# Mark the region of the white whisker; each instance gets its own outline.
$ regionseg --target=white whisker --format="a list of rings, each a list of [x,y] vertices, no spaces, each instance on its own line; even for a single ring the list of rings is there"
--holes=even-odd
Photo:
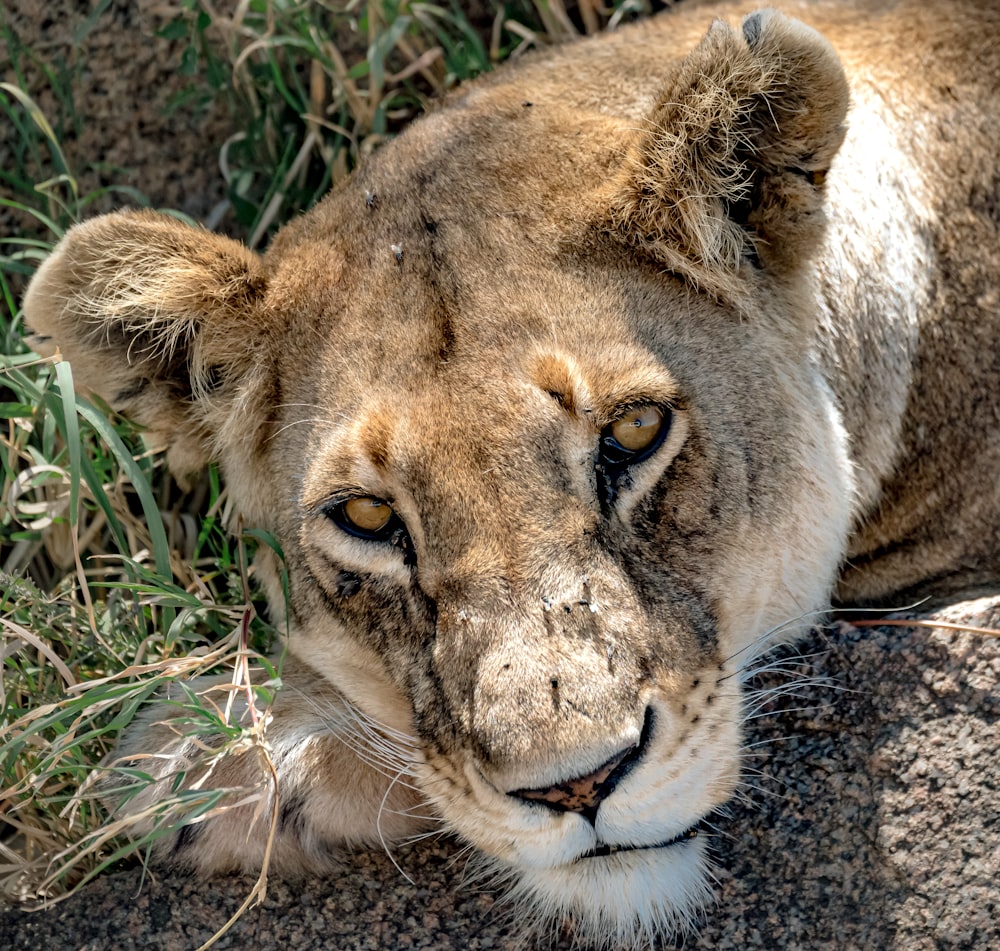
[[[387,800],[394,787],[396,780],[392,781],[387,788],[382,798],[376,817],[376,830],[383,849],[393,865],[404,879],[416,888],[416,884],[413,880],[402,868],[397,861],[387,841],[382,828],[382,817],[385,811]]]

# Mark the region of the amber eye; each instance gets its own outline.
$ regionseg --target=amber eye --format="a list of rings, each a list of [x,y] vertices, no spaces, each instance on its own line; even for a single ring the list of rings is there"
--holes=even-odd
[[[658,436],[663,423],[663,413],[659,408],[651,405],[634,408],[610,425],[610,434],[623,448],[631,452],[641,452],[649,448]]]
[[[642,404],[629,409],[604,429],[601,435],[601,453],[603,462],[614,467],[623,467],[638,462],[652,454],[662,443],[669,429],[671,413],[666,408],[651,404]]]
[[[358,537],[371,540],[388,540],[398,528],[398,521],[391,506],[384,500],[369,496],[359,496],[350,498],[334,506],[330,512],[331,519],[343,530]]]
[[[361,497],[350,499],[344,503],[343,509],[345,517],[355,528],[365,532],[377,532],[384,528],[393,514],[392,508],[383,500],[372,497]]]

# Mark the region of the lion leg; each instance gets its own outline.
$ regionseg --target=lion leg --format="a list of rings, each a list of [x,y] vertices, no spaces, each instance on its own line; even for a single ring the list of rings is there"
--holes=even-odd
[[[136,837],[162,826],[169,830],[155,839],[154,855],[160,862],[204,874],[259,871],[264,863],[280,874],[319,873],[331,867],[344,847],[390,843],[426,827],[430,817],[409,777],[417,753],[406,737],[374,723],[306,665],[289,656],[282,672],[282,685],[268,709],[254,712],[264,729],[256,729],[242,689],[229,717],[243,733],[207,735],[185,700],[193,693],[207,697],[222,708],[230,691],[230,677],[206,677],[169,688],[167,694],[144,709],[128,728],[99,781],[100,793]]]

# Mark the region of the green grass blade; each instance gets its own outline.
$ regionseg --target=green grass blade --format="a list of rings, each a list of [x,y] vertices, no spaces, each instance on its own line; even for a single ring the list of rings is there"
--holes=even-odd
[[[0,197],[0,205],[23,212],[33,217],[57,238],[62,237],[64,230],[52,218],[37,209],[31,207],[20,202]]]
[[[172,578],[168,541],[158,506],[149,483],[134,458],[109,421],[94,405],[78,397],[77,406],[79,414],[86,419],[107,445],[126,474],[138,494],[152,542],[154,561],[157,572],[162,579],[169,582]]]
[[[71,528],[75,532],[78,526],[81,471],[81,444],[79,426],[76,410],[76,401],[71,368],[69,362],[61,361],[55,365],[56,378],[63,407],[63,419],[65,435],[70,462],[70,499],[69,516]]]
[[[50,148],[63,172],[68,175],[70,167],[66,159],[58,139],[55,133],[41,109],[27,92],[15,85],[5,82],[0,82],[0,90],[10,96],[22,105],[31,120],[48,142]],[[75,194],[75,181],[72,187]]]

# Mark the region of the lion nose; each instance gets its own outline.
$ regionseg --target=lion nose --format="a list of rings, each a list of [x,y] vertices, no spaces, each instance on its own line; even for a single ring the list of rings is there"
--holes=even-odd
[[[618,752],[596,770],[583,776],[557,783],[546,788],[514,790],[510,795],[531,802],[538,802],[556,811],[577,813],[593,823],[601,803],[611,795],[620,782],[643,754],[649,732],[647,715],[647,723],[639,742]]]

